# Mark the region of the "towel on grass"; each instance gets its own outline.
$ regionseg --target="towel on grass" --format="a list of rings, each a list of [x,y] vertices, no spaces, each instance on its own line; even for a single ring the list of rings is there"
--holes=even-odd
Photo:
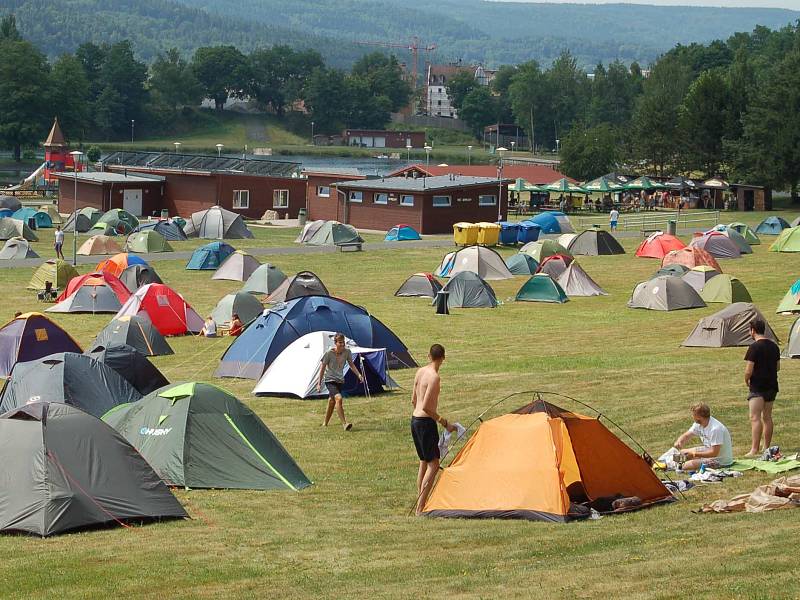
[[[737,471],[744,471],[754,469],[772,474],[776,474],[800,468],[800,461],[797,454],[794,454],[777,461],[766,461],[755,459],[743,459],[735,460],[733,464],[727,468]]]

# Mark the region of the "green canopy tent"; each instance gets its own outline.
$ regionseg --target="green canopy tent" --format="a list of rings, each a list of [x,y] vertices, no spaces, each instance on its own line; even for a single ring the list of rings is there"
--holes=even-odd
[[[568,194],[583,194],[587,193],[587,190],[577,184],[570,182],[567,178],[562,178],[550,184],[549,184],[542,189],[545,191],[552,192],[556,192]]]
[[[126,247],[126,252],[143,253],[171,252],[174,250],[163,235],[154,230],[146,230],[133,233],[127,238]]]
[[[546,274],[540,273],[531,277],[520,289],[516,295],[515,300],[520,301],[558,303],[566,303],[569,299],[565,292],[558,283]]]
[[[625,187],[615,182],[610,181],[604,176],[599,177],[583,184],[583,189],[590,192],[612,193],[622,191]]]
[[[263,490],[288,489],[296,491],[309,486],[311,482],[275,436],[255,413],[234,397],[218,387],[203,383],[191,382],[163,387],[135,402],[119,406],[104,415],[103,419],[132,444],[167,484],[192,488],[253,489]]]
[[[751,303],[752,299],[747,289],[739,279],[729,274],[718,274],[708,280],[699,292],[702,299],[707,303],[731,303],[740,302]]]
[[[667,187],[662,184],[653,181],[646,176],[642,176],[627,183],[624,187],[628,190],[645,190],[664,189]]]

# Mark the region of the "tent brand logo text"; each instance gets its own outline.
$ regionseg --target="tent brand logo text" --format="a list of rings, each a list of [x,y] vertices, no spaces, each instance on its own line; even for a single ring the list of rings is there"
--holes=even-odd
[[[167,435],[173,428],[154,428],[142,427],[140,430],[140,435],[153,436],[160,436]]]

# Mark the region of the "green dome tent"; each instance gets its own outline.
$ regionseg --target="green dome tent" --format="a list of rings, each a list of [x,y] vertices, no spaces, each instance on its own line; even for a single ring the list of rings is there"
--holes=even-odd
[[[26,289],[39,290],[43,290],[46,286],[46,282],[51,282],[54,290],[64,290],[71,278],[79,276],[77,271],[69,262],[59,259],[51,259],[42,264],[35,272]]]
[[[531,256],[524,253],[518,252],[507,259],[506,264],[510,272],[514,275],[524,275],[529,276],[535,274],[540,264]]]
[[[547,257],[558,254],[564,256],[573,257],[572,253],[554,240],[547,239],[526,243],[519,251],[530,256],[540,263]]]
[[[173,248],[169,244],[164,236],[154,230],[147,230],[130,234],[126,241],[126,252],[143,253],[172,252]]]
[[[783,230],[776,241],[768,247],[770,252],[800,252],[800,227],[791,227]]]
[[[789,289],[779,304],[776,313],[796,313],[800,312],[800,278]]]
[[[211,313],[213,319],[218,324],[231,323],[233,313],[238,315],[243,324],[247,325],[262,313],[265,310],[260,301],[253,295],[242,291],[223,296]]]
[[[261,264],[250,276],[241,290],[253,294],[260,294],[269,295],[275,292],[280,285],[287,279],[286,275],[275,265],[268,263]]]
[[[343,245],[355,243],[360,243],[364,241],[353,226],[335,221],[326,221],[305,243],[311,245]]]
[[[274,435],[255,413],[237,399],[221,389],[210,384],[191,382],[164,387],[135,402],[119,406],[104,415],[103,420],[114,428],[134,446],[167,484],[192,488],[254,489],[290,489],[295,491],[311,485],[310,481]]]
[[[733,222],[728,225],[728,228],[733,229],[743,236],[746,242],[750,245],[760,245],[761,243],[760,239],[753,229],[744,223],[738,222]]]
[[[7,240],[14,237],[21,237],[28,241],[39,241],[39,239],[26,223],[22,221],[8,217],[2,217],[0,220],[0,240]]]
[[[448,308],[495,308],[498,304],[495,293],[489,284],[477,274],[471,271],[461,271],[451,278],[441,290],[448,293],[447,298]]]
[[[520,301],[558,303],[564,303],[570,300],[559,284],[548,275],[543,273],[539,273],[531,277],[520,289],[516,295],[515,300]]]
[[[708,280],[699,292],[702,299],[707,303],[729,303],[740,302],[751,303],[752,299],[747,289],[739,279],[729,274],[718,274]]]
[[[138,218],[123,209],[112,209],[105,213],[98,219],[96,223],[107,223],[116,226],[118,221],[125,223],[130,227],[129,231],[131,231],[139,226],[139,222]]]

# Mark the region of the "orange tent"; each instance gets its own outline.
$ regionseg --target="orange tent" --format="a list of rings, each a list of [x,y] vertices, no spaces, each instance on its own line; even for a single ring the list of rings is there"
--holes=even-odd
[[[598,419],[570,412],[538,399],[512,413],[483,422],[448,467],[442,471],[422,511],[426,516],[481,518],[513,518],[565,522],[579,517],[570,511],[571,503],[606,501],[614,497],[638,497],[642,502],[636,508],[673,500],[672,496],[645,461],[605,427]]]
[[[106,260],[102,261],[96,266],[95,271],[100,272],[108,272],[116,277],[120,276],[123,270],[130,266],[138,264],[147,266],[147,263],[139,257],[126,253],[119,253]]]
[[[714,269],[721,273],[723,272],[719,264],[713,256],[701,248],[692,246],[688,246],[679,250],[670,251],[662,260],[662,268],[671,264],[681,264],[691,269],[698,266],[705,265]]]
[[[636,257],[654,258],[661,259],[669,252],[673,250],[679,250],[687,246],[680,239],[672,235],[660,232],[656,232],[644,240],[638,247],[635,253]]]

